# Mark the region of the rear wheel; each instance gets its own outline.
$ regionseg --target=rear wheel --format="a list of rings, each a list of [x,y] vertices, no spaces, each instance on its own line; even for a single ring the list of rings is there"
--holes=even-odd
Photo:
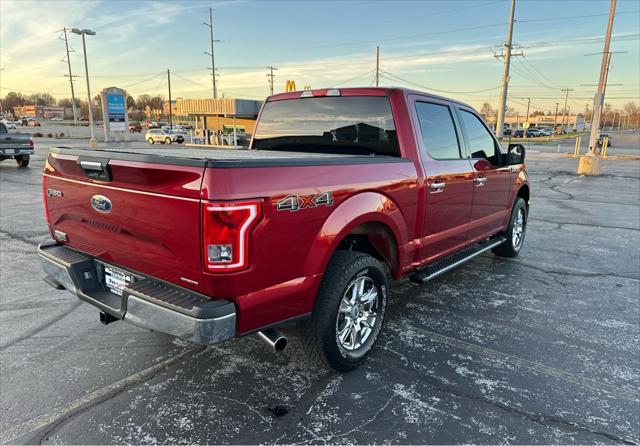
[[[24,156],[20,156],[16,157],[16,162],[19,167],[27,167],[29,164],[30,159],[29,155],[22,155]]]
[[[516,257],[519,253],[523,245],[526,232],[527,214],[527,209],[525,200],[521,197],[517,197],[513,207],[508,227],[504,235],[508,238],[506,242],[492,249],[492,250],[496,255],[504,257]]]
[[[149,138],[148,141],[149,144],[152,145],[153,145],[155,141],[154,140],[153,138]]]
[[[171,142],[171,138],[165,138],[165,141],[163,141],[167,144],[171,144],[172,140]]]
[[[345,372],[355,369],[367,358],[374,346],[384,322],[387,299],[387,265],[373,257],[363,253],[350,251],[338,251],[332,259],[324,275],[311,318],[303,322],[301,327],[303,346],[310,360],[338,371]]]

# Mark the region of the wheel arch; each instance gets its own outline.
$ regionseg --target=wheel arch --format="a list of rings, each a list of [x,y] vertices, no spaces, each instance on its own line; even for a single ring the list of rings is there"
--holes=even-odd
[[[312,269],[323,272],[326,268],[334,253],[339,250],[355,250],[367,253],[387,263],[393,276],[397,278],[401,275],[402,266],[406,260],[406,255],[404,247],[407,243],[408,232],[405,220],[397,204],[388,196],[375,192],[364,192],[349,198],[336,207],[326,220],[316,238],[316,243],[323,245],[322,254],[314,259],[309,259],[313,264]]]

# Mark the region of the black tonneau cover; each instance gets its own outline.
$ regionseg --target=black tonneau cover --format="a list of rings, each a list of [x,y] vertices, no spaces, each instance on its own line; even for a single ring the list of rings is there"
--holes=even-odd
[[[143,149],[132,149],[114,148],[89,150],[60,147],[49,149],[53,153],[77,156],[83,159],[99,159],[105,161],[113,159],[128,161],[191,166],[226,168],[253,167],[276,167],[318,165],[335,165],[400,162],[409,162],[409,159],[387,156],[359,156],[343,154],[334,154],[282,151],[227,149],[202,149],[189,147],[179,148]]]

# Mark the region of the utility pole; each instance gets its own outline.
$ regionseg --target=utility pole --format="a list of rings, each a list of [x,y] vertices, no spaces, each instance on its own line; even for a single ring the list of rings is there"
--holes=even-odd
[[[511,0],[509,23],[507,36],[507,40],[505,44],[505,49],[501,55],[494,54],[494,58],[504,57],[504,67],[502,81],[496,124],[496,136],[499,138],[503,137],[504,123],[506,108],[507,94],[509,78],[510,61],[512,56],[522,55],[522,53],[516,54],[512,54],[512,41],[515,7],[515,0]]]
[[[75,96],[73,78],[78,77],[72,74],[70,59],[70,53],[68,44],[67,33],[67,28],[64,26],[63,30],[66,49],[66,62],[67,60],[69,74],[67,75],[69,79],[71,89],[72,101],[72,106],[74,122],[74,125],[78,126],[76,104]]]
[[[610,58],[610,43],[614,19],[616,4],[616,0],[611,0],[607,29],[604,45],[603,54],[601,65],[599,82],[595,97],[592,121],[589,143],[588,156],[595,156],[595,152],[597,147],[597,142],[599,134],[600,120],[600,116],[604,102],[608,69]]]
[[[267,76],[270,89],[270,96],[274,94],[274,77],[275,79],[274,71],[277,71],[277,68],[273,66],[269,66],[267,67],[270,71],[270,72]]]
[[[530,98],[528,98],[527,109],[525,117],[525,122],[526,122],[529,127],[530,125],[529,121],[530,103]],[[527,138],[527,134],[528,128],[525,128],[523,134],[523,138],[525,139]]]
[[[210,69],[212,73],[213,95],[213,99],[217,99],[216,73],[214,53],[214,43],[220,40],[214,40],[213,27],[213,21],[212,8],[209,8],[209,23],[203,22],[203,26],[204,25],[210,28],[210,52],[203,52],[211,57],[211,65]]]
[[[573,89],[566,88],[561,90],[561,91],[565,92],[565,101],[563,111],[563,119],[562,121],[563,131],[565,127],[565,118],[567,114],[567,107],[568,95],[570,91],[573,91]]]
[[[95,148],[97,145],[97,141],[94,134],[94,128],[92,108],[92,100],[90,90],[90,84],[88,71],[87,50],[86,52],[85,35],[95,36],[97,34],[93,31],[88,29],[82,29],[72,28],[71,31],[72,33],[80,35],[82,39],[83,49],[85,68],[85,72],[87,88],[88,107],[89,121],[90,132],[91,136],[89,143],[90,147]]]
[[[170,71],[171,70],[167,69],[168,87],[168,93],[169,101],[168,105],[169,111],[169,122],[170,130],[172,130],[172,103],[171,86],[170,75]]]
[[[379,47],[378,45],[376,48],[376,60],[375,79],[375,86],[378,87],[379,85],[379,58],[380,54]]]
[[[560,103],[556,102],[555,114],[554,123],[554,134],[557,126],[558,108],[559,104]]]

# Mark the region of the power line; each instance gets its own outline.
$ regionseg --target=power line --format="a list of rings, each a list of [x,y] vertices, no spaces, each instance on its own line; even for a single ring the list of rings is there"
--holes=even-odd
[[[122,88],[127,88],[141,84],[151,80],[165,74],[164,70],[163,72],[157,73],[152,76],[149,77],[140,81],[125,85],[122,86]]]
[[[336,87],[340,85],[345,84],[360,78],[366,75],[370,74],[375,70],[367,70],[367,71],[356,76],[339,82],[335,83],[332,84],[333,87]]]
[[[455,94],[468,94],[486,92],[496,90],[502,87],[498,86],[486,89],[470,91],[454,91],[438,89],[424,85],[419,84],[402,78],[387,71],[381,70],[382,73],[390,76],[394,78],[399,81],[400,81],[428,90],[430,90],[442,93]]]

